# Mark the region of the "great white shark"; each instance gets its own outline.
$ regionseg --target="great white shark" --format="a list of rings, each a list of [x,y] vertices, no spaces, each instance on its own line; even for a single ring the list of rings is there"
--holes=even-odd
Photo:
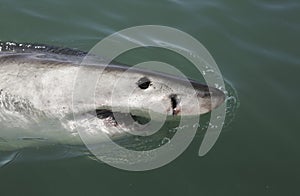
[[[0,152],[15,150],[36,145],[57,143],[74,144],[81,143],[76,127],[78,123],[83,126],[88,121],[98,124],[93,130],[87,129],[91,134],[101,131],[113,137],[124,135],[124,128],[134,129],[134,126],[121,122],[124,117],[131,117],[135,124],[139,124],[138,118],[143,116],[143,112],[151,110],[155,113],[170,116],[184,116],[205,114],[222,104],[225,99],[224,93],[220,90],[192,80],[188,80],[175,76],[142,69],[131,69],[127,66],[113,63],[105,67],[99,63],[93,63],[89,65],[82,65],[82,61],[88,53],[77,50],[38,44],[7,42],[0,42]],[[95,96],[93,104],[81,102],[77,103],[74,110],[74,86],[75,82],[85,83],[85,79],[76,77],[80,69],[84,69],[85,73],[93,75],[100,70],[102,75],[93,90]],[[117,122],[115,114],[122,120]],[[74,119],[74,113],[80,117]],[[116,87],[115,83],[121,80]]]

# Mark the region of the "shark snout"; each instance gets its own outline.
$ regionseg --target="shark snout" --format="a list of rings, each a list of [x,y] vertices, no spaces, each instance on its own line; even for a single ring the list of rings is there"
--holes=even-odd
[[[203,91],[203,90],[197,92],[197,97],[199,101],[200,105],[201,108],[205,110],[210,111],[216,108],[222,104],[225,100],[226,96],[225,95],[221,90],[211,87],[206,87],[208,88]]]

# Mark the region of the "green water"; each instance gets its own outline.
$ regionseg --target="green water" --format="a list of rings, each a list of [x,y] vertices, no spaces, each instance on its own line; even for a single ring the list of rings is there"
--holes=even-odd
[[[85,157],[44,161],[19,162],[0,168],[0,195],[139,195],[285,195],[299,195],[300,171],[299,167],[300,161],[299,103],[300,93],[299,89],[300,57],[299,45],[300,41],[300,2],[296,0],[288,1],[247,0],[243,1],[199,0],[154,0],[150,1],[140,0],[109,1],[49,0],[1,0],[0,5],[0,39],[22,42],[37,42],[88,50],[105,36],[128,27],[150,24],[171,26],[186,32],[198,39],[212,54],[225,78],[236,89],[240,102],[240,106],[232,123],[224,128],[216,144],[210,152],[202,158],[197,156],[202,137],[195,138],[193,142],[181,156],[166,166],[152,171],[142,172],[131,172],[119,170]]]

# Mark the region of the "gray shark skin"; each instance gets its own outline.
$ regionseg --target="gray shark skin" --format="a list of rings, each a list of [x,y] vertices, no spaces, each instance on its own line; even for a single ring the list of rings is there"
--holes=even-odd
[[[38,145],[48,145],[53,143],[68,144],[82,144],[75,124],[83,126],[88,123],[96,123],[95,130],[86,129],[92,133],[102,131],[114,138],[124,135],[124,129],[134,129],[135,126],[116,121],[114,114],[125,118],[130,117],[134,119],[143,117],[143,113],[150,110],[159,115],[174,116],[184,116],[205,114],[222,104],[225,99],[224,93],[218,89],[210,87],[192,80],[187,80],[174,76],[141,69],[131,69],[127,66],[115,64],[105,67],[99,63],[81,66],[81,62],[87,53],[82,51],[39,44],[32,44],[9,42],[0,42],[0,151],[13,150]],[[77,72],[83,68],[88,73],[94,73],[101,70],[101,76],[95,88],[95,103],[91,104],[83,103],[77,103],[75,111],[73,105],[73,94],[75,80],[84,83],[84,78],[76,78]],[[123,82],[119,82],[116,88],[116,82],[121,78]],[[73,119],[74,112],[79,118]],[[136,119],[135,124],[140,124]],[[130,108],[132,112],[125,109]]]

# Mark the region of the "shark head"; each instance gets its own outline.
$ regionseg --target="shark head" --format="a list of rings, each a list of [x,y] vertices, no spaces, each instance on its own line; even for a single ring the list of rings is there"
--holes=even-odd
[[[169,116],[188,116],[205,114],[216,108],[224,102],[225,98],[225,94],[220,90],[216,88],[208,86],[197,81],[175,76],[146,70],[136,69],[132,69],[124,70],[118,67],[111,67],[104,71],[98,82],[97,92],[101,98],[96,105],[103,106],[107,108],[113,108],[114,111],[123,112],[126,107],[126,112],[131,111],[148,111]],[[103,103],[103,92],[106,92],[106,96]]]

